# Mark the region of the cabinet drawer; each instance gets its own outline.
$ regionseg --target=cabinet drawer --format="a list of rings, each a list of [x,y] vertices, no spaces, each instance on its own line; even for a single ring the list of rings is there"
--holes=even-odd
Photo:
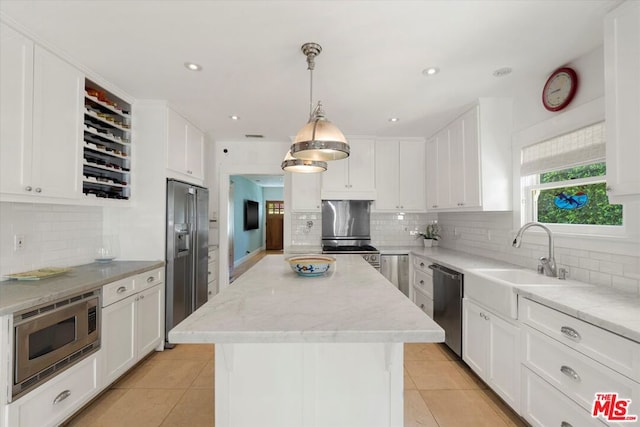
[[[417,306],[426,313],[429,317],[433,318],[433,299],[422,292],[418,288],[414,287],[414,301]]]
[[[97,390],[98,385],[97,366],[97,359],[99,352],[90,357],[9,405],[9,425],[25,427],[38,427],[58,425],[90,399]]]
[[[413,263],[414,267],[415,268],[424,272],[430,275],[431,275],[431,270],[427,267],[432,263],[430,260],[418,257],[414,257],[413,259]]]
[[[212,283],[211,282],[216,280],[217,278],[216,265],[215,263],[209,263],[208,266],[208,280],[207,278],[208,283]]]
[[[418,289],[432,299],[433,297],[433,280],[432,276],[424,273],[424,272],[417,270],[414,271],[413,284],[414,288]]]
[[[103,286],[102,291],[102,306],[105,307],[123,299],[137,292],[135,288],[134,277],[129,277]]]
[[[640,401],[640,384],[600,364],[559,342],[525,325],[523,334],[524,344],[524,364],[552,385],[588,411],[592,409],[594,397],[598,393],[617,392],[621,398],[630,399],[635,402]]]
[[[163,273],[163,269],[157,269],[142,273],[139,274],[134,277],[134,283],[136,291],[139,292],[145,289],[156,285],[162,282]]]
[[[522,368],[523,389],[522,387],[523,394],[521,414],[532,426],[537,427],[559,426],[566,427],[604,427],[603,423],[591,417],[589,413],[557,390],[548,383],[527,368]]]
[[[525,298],[520,298],[518,303],[519,319],[526,324],[609,367],[614,370],[640,383],[640,344],[627,339],[598,327]]]
[[[208,262],[211,263],[217,261],[218,255],[218,249],[208,250]]]

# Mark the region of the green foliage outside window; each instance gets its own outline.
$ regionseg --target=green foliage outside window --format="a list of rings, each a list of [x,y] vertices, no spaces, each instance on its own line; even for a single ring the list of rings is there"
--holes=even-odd
[[[597,225],[613,225],[618,226],[622,225],[622,205],[609,205],[605,182],[597,183],[540,190],[537,202],[537,221],[544,223],[576,224]],[[606,171],[604,162],[590,165],[574,167],[574,168],[540,174],[540,183],[547,183],[569,181],[574,179],[605,175]],[[588,195],[588,201],[586,205],[576,209],[559,209],[554,202],[556,195],[562,192],[570,196],[581,192]]]

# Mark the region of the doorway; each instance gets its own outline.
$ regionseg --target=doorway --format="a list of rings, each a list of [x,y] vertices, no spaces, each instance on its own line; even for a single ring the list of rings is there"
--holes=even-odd
[[[284,205],[284,201],[280,200],[267,200],[265,203],[266,221],[265,232],[266,236],[265,245],[266,250],[283,250],[283,239]]]

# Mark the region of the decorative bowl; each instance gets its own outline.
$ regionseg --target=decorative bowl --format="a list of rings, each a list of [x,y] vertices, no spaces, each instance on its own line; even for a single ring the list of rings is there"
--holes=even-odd
[[[323,255],[301,255],[299,256],[293,256],[286,259],[291,269],[299,275],[303,277],[316,277],[325,274],[330,268],[333,263],[335,263],[335,258]]]

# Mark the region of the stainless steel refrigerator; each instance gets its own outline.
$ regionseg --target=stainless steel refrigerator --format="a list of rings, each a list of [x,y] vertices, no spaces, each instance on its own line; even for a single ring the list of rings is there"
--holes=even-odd
[[[172,179],[167,179],[167,186],[166,270],[166,281],[165,346],[172,347],[167,342],[167,335],[169,331],[207,301],[208,297],[208,271],[207,267],[208,259],[208,189]]]

